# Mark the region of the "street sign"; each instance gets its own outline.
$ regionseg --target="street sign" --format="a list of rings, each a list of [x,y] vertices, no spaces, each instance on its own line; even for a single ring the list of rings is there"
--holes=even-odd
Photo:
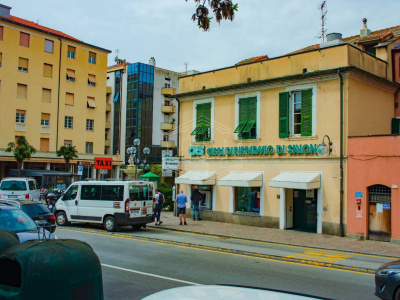
[[[106,169],[100,169],[100,174],[107,174],[108,172],[108,170]]]
[[[162,157],[172,157],[173,155],[173,150],[162,150]]]
[[[80,165],[78,167],[78,175],[83,175],[83,167],[84,166]]]
[[[164,166],[164,158],[167,157],[172,157],[173,155],[173,150],[162,150],[162,162]],[[163,168],[162,171],[162,177],[172,177],[172,170],[169,169],[167,170]]]
[[[163,157],[162,165],[162,169],[165,170],[178,170],[179,168],[179,157]]]
[[[172,170],[164,170],[163,168],[162,173],[162,177],[172,177]]]
[[[112,169],[112,158],[105,158],[95,157],[95,169]]]

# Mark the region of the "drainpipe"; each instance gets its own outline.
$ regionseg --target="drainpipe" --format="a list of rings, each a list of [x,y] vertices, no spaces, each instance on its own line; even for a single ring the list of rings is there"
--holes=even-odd
[[[177,109],[178,111],[177,118],[177,155],[180,160],[179,149],[179,132],[180,114],[180,102],[178,98],[176,96],[175,98],[177,101]],[[177,210],[177,205],[175,201],[174,203],[174,216],[178,217]],[[175,186],[176,195],[175,193],[176,197],[179,193],[178,185],[176,183],[175,185]],[[176,174],[177,175],[176,177],[180,176],[179,175],[179,167]]]
[[[62,41],[60,37],[59,39],[60,43],[59,59],[59,63],[58,82],[58,91],[57,110],[57,116],[56,135],[56,150],[58,150],[58,145],[59,127],[59,116],[60,98],[60,87],[61,69],[61,65]]]
[[[343,142],[344,138],[343,129],[343,78],[341,73],[338,69],[338,73],[340,80],[340,222],[339,233],[340,237],[344,237],[343,212],[343,198],[344,194],[343,187],[344,180],[343,175]]]

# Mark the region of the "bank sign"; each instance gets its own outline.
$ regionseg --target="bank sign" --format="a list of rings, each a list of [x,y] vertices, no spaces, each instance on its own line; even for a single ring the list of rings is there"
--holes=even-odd
[[[271,145],[267,146],[251,146],[229,147],[213,147],[207,148],[204,146],[194,146],[190,147],[188,151],[191,156],[201,156],[206,154],[209,156],[230,156],[253,155],[271,155],[276,154],[280,155],[287,154],[317,154],[319,145],[315,144],[303,144],[298,145],[276,145],[275,147]]]

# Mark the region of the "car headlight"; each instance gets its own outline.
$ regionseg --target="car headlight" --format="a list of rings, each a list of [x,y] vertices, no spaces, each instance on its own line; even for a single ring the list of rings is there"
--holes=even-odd
[[[377,275],[383,276],[387,276],[394,275],[400,273],[400,269],[382,269],[377,272]]]

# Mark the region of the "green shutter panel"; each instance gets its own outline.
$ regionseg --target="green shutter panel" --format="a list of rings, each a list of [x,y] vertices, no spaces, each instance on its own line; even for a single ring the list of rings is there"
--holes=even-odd
[[[203,106],[203,125],[206,126],[210,127],[211,125],[211,104],[210,102],[208,103],[204,103]]]
[[[289,92],[281,92],[283,93],[279,93],[279,136],[280,138],[285,137],[289,137],[289,99],[290,95]]]
[[[400,119],[394,118],[392,120],[392,134],[400,134]]]
[[[203,104],[198,104],[196,107],[196,126],[194,130],[192,131],[191,135],[196,135],[202,129],[203,125]]]
[[[244,127],[246,126],[247,122],[247,103],[246,99],[239,99],[239,124],[235,130],[234,129],[234,133],[241,133]]]
[[[301,136],[312,136],[312,89],[308,89],[306,90],[302,90],[301,95]]]
[[[248,132],[253,128],[256,123],[257,119],[257,98],[255,97],[251,98],[248,98],[247,101],[247,112],[248,110],[247,119],[247,124],[242,131],[243,133],[247,133]]]

